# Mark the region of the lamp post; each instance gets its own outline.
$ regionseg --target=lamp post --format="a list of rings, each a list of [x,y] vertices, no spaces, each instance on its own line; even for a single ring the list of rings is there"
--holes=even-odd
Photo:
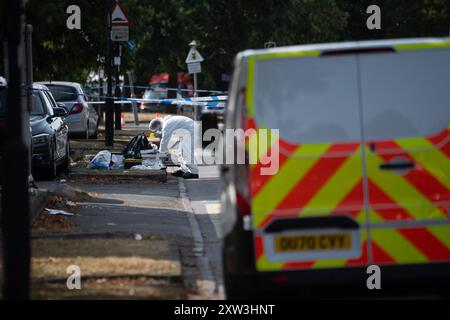
[[[111,7],[112,3],[111,0],[106,0],[107,14],[107,35],[106,44],[107,48],[106,61],[107,91],[107,95],[105,99],[105,145],[111,147],[113,146],[114,142],[114,100],[112,90],[112,52],[111,29],[112,28]]]

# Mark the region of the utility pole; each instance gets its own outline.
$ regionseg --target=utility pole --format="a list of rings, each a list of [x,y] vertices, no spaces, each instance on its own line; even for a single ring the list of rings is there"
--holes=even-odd
[[[104,70],[101,66],[101,68],[99,68],[99,101],[104,99],[103,81],[104,75]],[[99,104],[98,107],[99,123],[102,123],[103,121],[104,115],[104,111],[105,109],[103,105]]]
[[[116,54],[114,59],[115,70],[115,90],[114,94],[116,99],[120,99],[121,97],[120,81],[119,74],[120,70],[121,50],[121,46],[120,43],[117,47]],[[115,107],[115,129],[117,130],[121,130],[121,114],[122,104],[117,104],[116,102]]]
[[[105,65],[106,63],[107,87],[107,96],[105,99],[105,145],[113,148],[114,140],[114,100],[112,90],[112,52],[111,29],[112,24],[111,19],[111,8],[112,4],[111,0],[106,0],[107,6],[107,51]]]
[[[29,158],[29,152],[26,141],[29,137],[29,124],[27,120],[27,105],[26,101],[27,93],[23,90],[30,89],[25,87],[25,68],[26,64],[24,35],[25,29],[23,20],[24,0],[8,0],[6,6],[6,30],[4,30],[8,45],[8,76],[9,74],[7,93],[7,120],[8,126],[6,142],[4,148],[3,161],[2,214],[4,281],[4,297],[8,299],[21,300],[29,298],[30,250],[30,208],[28,192]]]

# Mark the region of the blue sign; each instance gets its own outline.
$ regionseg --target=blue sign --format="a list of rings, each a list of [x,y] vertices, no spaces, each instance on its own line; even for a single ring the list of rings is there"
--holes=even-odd
[[[134,50],[136,47],[136,42],[133,40],[129,40],[127,43],[128,46],[130,50]]]

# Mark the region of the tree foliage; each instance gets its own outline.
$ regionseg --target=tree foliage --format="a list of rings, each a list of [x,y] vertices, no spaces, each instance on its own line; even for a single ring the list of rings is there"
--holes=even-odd
[[[370,30],[366,29],[367,8],[374,1],[362,0],[196,0],[122,0],[121,4],[131,20],[130,37],[138,44],[134,51],[123,45],[122,71],[133,70],[139,83],[146,83],[151,75],[156,73],[186,71],[186,66],[184,62],[188,49],[188,43],[195,38],[199,44],[199,50],[205,58],[201,80],[201,87],[217,88],[224,85],[221,81],[221,74],[229,72],[235,55],[239,51],[252,48],[262,48],[267,41],[275,41],[278,46],[335,41],[448,35],[450,22],[450,0],[377,0],[382,12],[382,30]],[[89,71],[95,70],[103,64],[97,57],[105,57],[106,41],[106,30],[107,0],[28,0],[26,10],[26,21],[34,26],[34,54],[35,76],[37,80],[60,79],[84,82]],[[68,30],[66,26],[66,8],[73,4],[80,6],[82,14],[82,30]],[[0,0],[1,9],[5,0]]]

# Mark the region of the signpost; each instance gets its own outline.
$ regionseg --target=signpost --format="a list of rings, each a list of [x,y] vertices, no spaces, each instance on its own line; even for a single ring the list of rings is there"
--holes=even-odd
[[[197,45],[196,41],[194,39],[189,45],[191,48],[185,61],[188,67],[188,70],[189,74],[193,74],[194,80],[194,97],[198,96],[197,95],[197,74],[202,72],[201,71],[201,64],[204,60],[204,59],[201,55],[196,49]],[[194,119],[197,120],[197,106],[195,106],[194,109]]]
[[[112,11],[111,18],[111,26],[112,24],[111,33],[111,40],[115,42],[129,42],[129,22],[127,17],[124,11],[117,1]],[[119,45],[116,51],[116,55],[114,59],[114,64],[117,68],[116,67],[115,82],[115,97],[120,99],[121,93],[119,79],[119,73],[121,61],[121,45]],[[121,114],[122,104],[115,104],[115,129],[121,130]]]
[[[116,83],[115,90],[115,97],[120,98],[121,94],[119,85],[119,70],[121,62],[120,55],[121,47],[117,47],[117,54],[113,59],[112,55],[113,47],[112,42],[129,42],[129,21],[124,11],[121,7],[118,1],[116,1],[111,12],[109,11],[111,7],[108,4],[108,31],[107,48],[108,56],[107,60],[108,86],[108,96],[106,100],[106,110],[107,110],[105,122],[105,146],[113,146],[114,138],[114,113],[116,118],[115,125],[116,129],[121,129],[121,105],[115,106],[112,96],[112,80],[113,76],[112,71],[113,71],[112,62],[117,67],[115,70],[115,79]]]
[[[129,22],[123,10],[117,1],[112,11],[111,20],[111,40],[117,42],[125,42],[129,41]]]

